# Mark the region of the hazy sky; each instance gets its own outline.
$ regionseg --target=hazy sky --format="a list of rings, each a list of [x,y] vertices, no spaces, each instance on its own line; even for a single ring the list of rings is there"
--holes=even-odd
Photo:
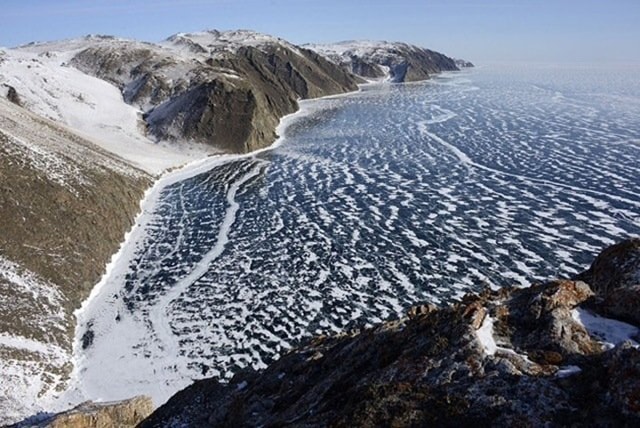
[[[115,35],[149,41],[159,41],[175,33],[211,29],[252,29],[285,38],[295,43],[335,41],[349,39],[366,39],[407,41],[440,51],[446,54],[478,62],[488,60],[596,62],[640,62],[640,0],[397,0],[155,0],[0,0],[0,46],[10,47],[33,41],[42,41],[82,36],[90,33]]]

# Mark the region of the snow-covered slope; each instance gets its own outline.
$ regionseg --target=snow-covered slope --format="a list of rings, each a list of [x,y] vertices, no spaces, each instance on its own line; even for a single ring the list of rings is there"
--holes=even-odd
[[[122,159],[50,120],[38,116],[4,99],[0,99],[0,425],[40,411],[51,409],[54,399],[65,387],[71,368],[72,341],[75,323],[73,312],[98,279],[107,260],[116,249],[136,212],[144,190],[150,184],[150,177]]]
[[[251,47],[262,49],[275,45],[291,50],[303,56],[298,47],[281,38],[249,30],[238,30],[224,31],[210,30],[208,31],[189,33],[178,33],[171,36],[165,41],[161,45],[182,51],[188,54],[202,54],[206,56],[221,54],[225,52],[236,53],[241,47]]]
[[[51,407],[55,398],[65,386],[65,369],[68,370],[71,354],[68,341],[65,337],[69,326],[69,315],[65,309],[67,305],[66,298],[55,285],[4,257],[0,254],[0,412],[0,422],[17,419],[27,414],[43,410]]]
[[[428,79],[431,75],[444,71],[458,70],[454,60],[440,53],[405,43],[380,41],[346,41],[333,44],[310,44],[303,46],[329,58],[351,72],[368,80],[386,80],[397,82],[423,80]]]
[[[145,126],[139,109],[126,103],[119,89],[104,80],[88,75],[75,68],[66,65],[78,52],[92,44],[111,45],[115,40],[90,38],[47,44],[31,45],[18,49],[4,50],[0,64],[0,84],[15,89],[24,107],[37,114],[68,126],[101,147],[129,161],[134,165],[152,174],[158,174],[165,170],[205,156],[210,150],[194,145],[171,145],[154,141],[146,136]]]

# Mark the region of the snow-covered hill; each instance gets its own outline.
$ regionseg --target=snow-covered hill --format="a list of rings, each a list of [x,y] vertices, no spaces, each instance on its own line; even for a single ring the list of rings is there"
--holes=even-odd
[[[453,71],[458,69],[454,60],[440,53],[405,43],[380,41],[346,41],[333,44],[309,44],[304,46],[327,57],[351,72],[368,80],[387,80],[395,82],[414,81],[427,79],[433,75],[443,71]]]
[[[84,39],[53,43],[29,45],[22,48],[3,51],[0,67],[0,86],[14,88],[25,108],[41,116],[66,125],[101,147],[129,161],[134,165],[152,174],[158,174],[165,170],[205,156],[212,150],[196,145],[177,145],[154,141],[147,134],[140,109],[126,103],[120,90],[110,83],[82,72],[67,64],[75,55],[90,46],[112,46],[117,39],[89,37]]]
[[[271,46],[279,46],[284,49],[292,50],[302,56],[303,54],[298,47],[281,38],[249,30],[239,30],[223,31],[212,30],[192,33],[178,33],[169,37],[162,45],[175,49],[182,50],[186,55],[201,54],[205,56],[220,55],[225,52],[236,53],[243,47],[253,47],[262,50],[267,50]]]

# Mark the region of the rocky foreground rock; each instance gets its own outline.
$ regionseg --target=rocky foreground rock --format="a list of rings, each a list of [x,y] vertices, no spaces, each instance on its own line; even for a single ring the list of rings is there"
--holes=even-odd
[[[586,308],[601,310],[597,303],[621,292],[637,301],[638,277],[640,270],[640,239],[632,239],[604,250],[589,270],[579,276],[580,280],[558,280],[521,289],[488,290],[480,295],[467,295],[461,302],[445,308],[437,308],[429,304],[412,308],[404,318],[386,322],[376,327],[329,337],[317,337],[308,344],[285,355],[264,371],[247,370],[236,375],[230,383],[223,384],[214,379],[201,380],[177,394],[142,423],[143,427],[180,426],[337,426],[464,426],[474,424],[484,426],[638,426],[640,422],[640,357],[638,327],[600,316]],[[607,315],[633,321],[632,311],[612,312],[606,304]]]
[[[61,428],[108,428],[112,427],[125,428],[134,427],[153,412],[153,402],[149,397],[140,396],[117,402],[97,403],[89,402],[83,403],[72,409],[55,415],[36,417],[18,424],[13,427]]]

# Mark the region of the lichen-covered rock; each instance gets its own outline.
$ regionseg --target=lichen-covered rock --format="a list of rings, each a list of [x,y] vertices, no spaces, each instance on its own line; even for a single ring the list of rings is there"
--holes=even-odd
[[[496,329],[498,338],[502,338],[510,345],[521,351],[527,350],[537,355],[544,355],[544,361],[549,358],[551,352],[559,354],[564,361],[571,360],[571,356],[595,354],[601,351],[601,346],[591,338],[585,328],[572,317],[571,310],[594,294],[586,283],[578,281],[554,281],[547,284],[532,286],[514,293],[504,304],[506,311],[502,310],[497,314]],[[559,359],[557,356],[550,359]]]
[[[606,378],[608,382],[608,391],[607,398],[615,409],[621,412],[625,415],[637,417],[640,413],[640,349],[635,348],[627,343],[622,345],[611,354],[605,364],[608,368]]]

